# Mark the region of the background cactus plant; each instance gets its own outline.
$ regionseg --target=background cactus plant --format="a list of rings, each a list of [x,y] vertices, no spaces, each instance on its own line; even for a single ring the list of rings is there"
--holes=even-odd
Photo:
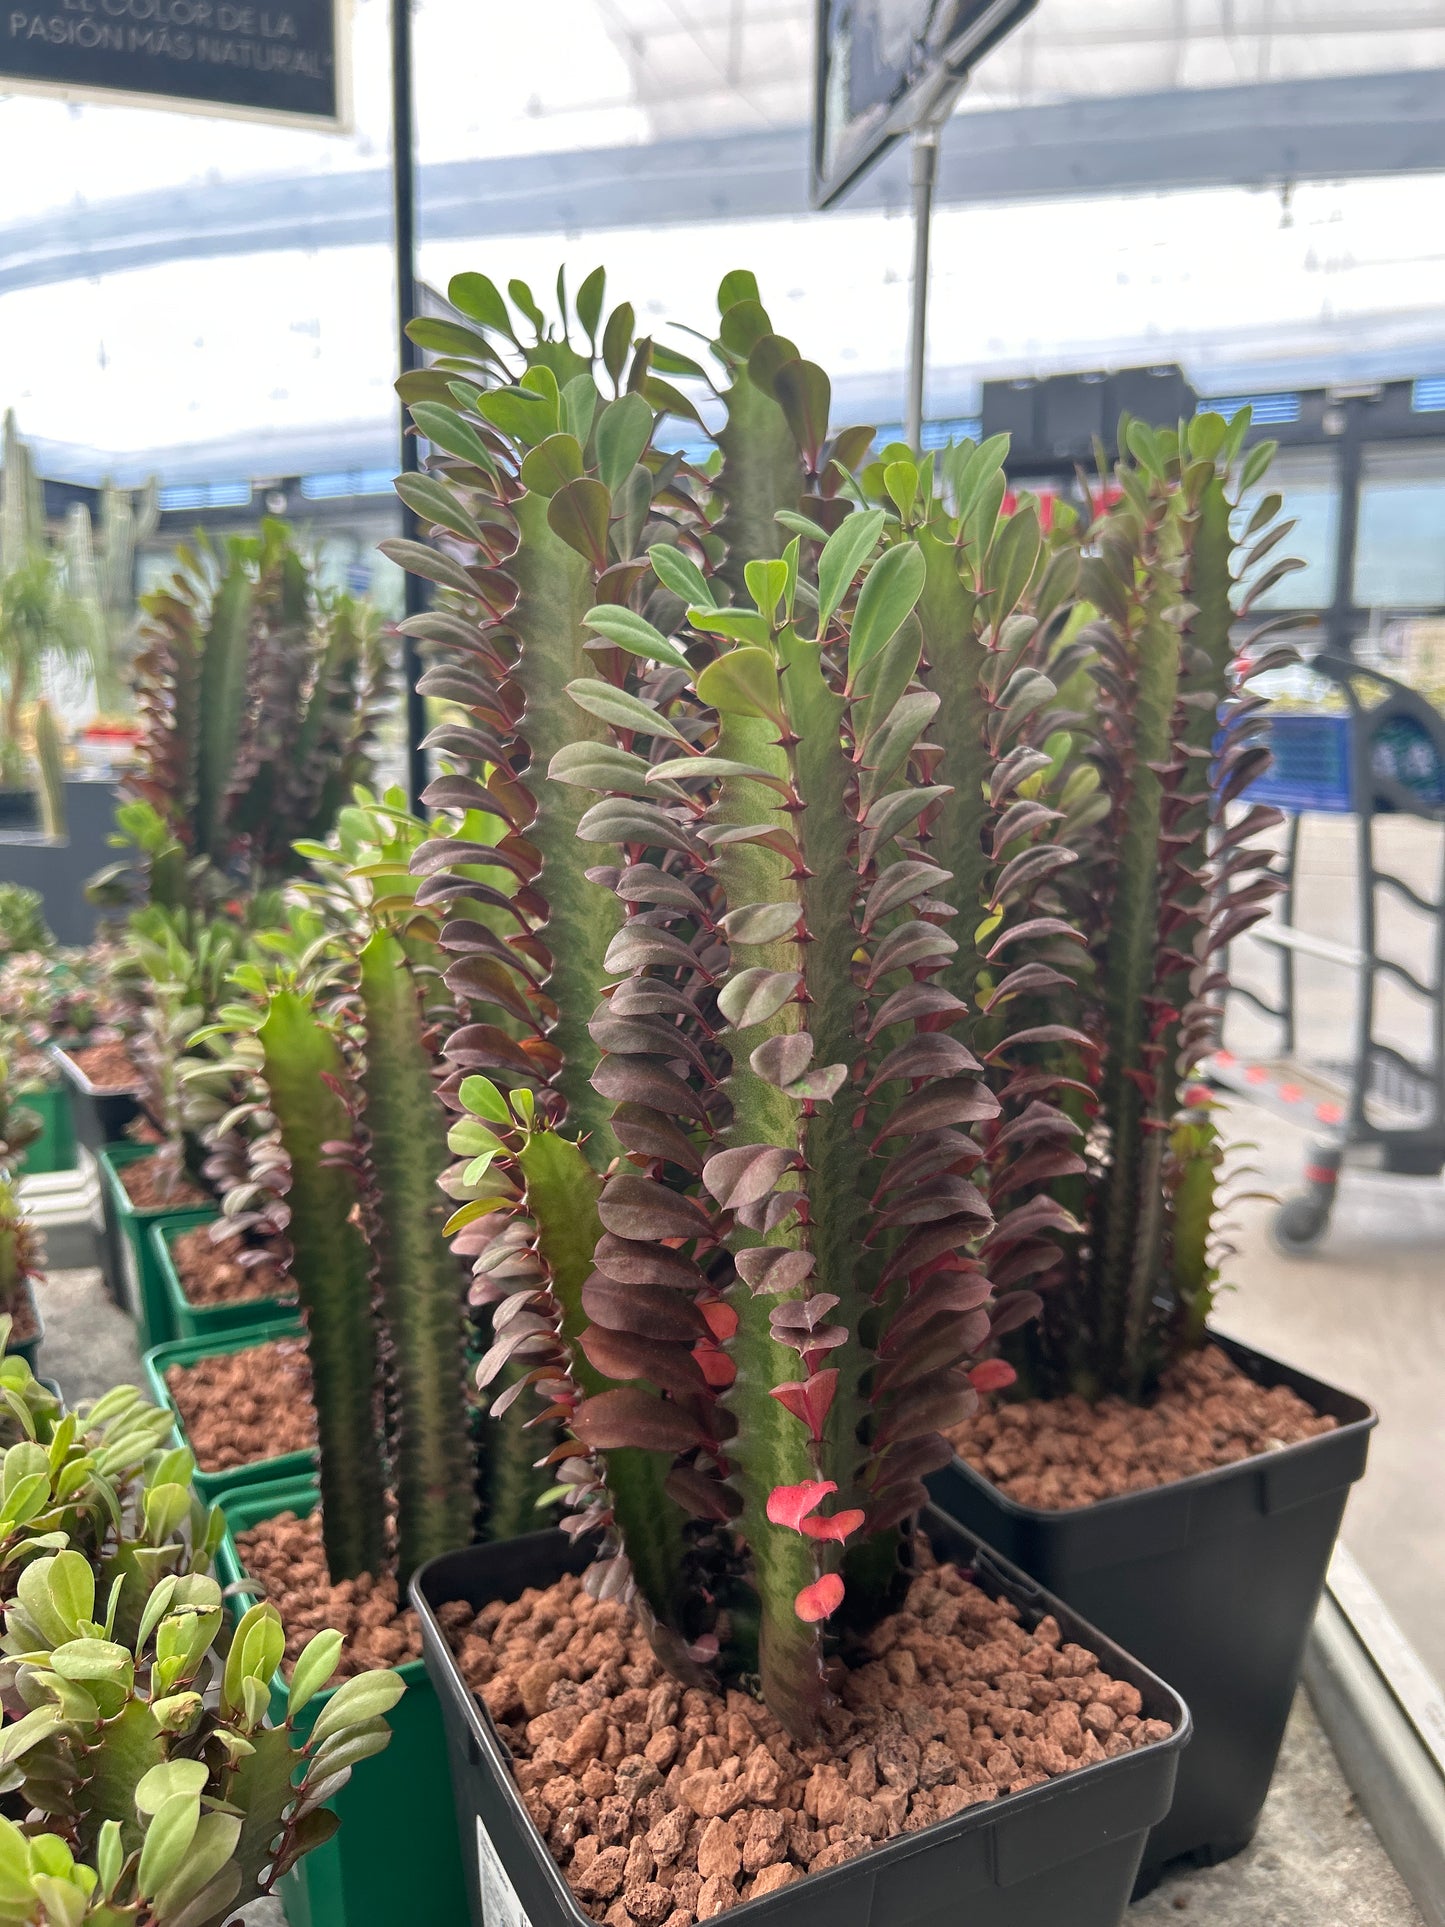
[[[455,1006],[442,984],[435,926],[416,906],[407,862],[426,834],[394,796],[346,809],[335,844],[304,846],[321,875],[315,909],[299,913],[289,936],[273,934],[266,958],[235,973],[242,999],[225,1007],[209,1040],[221,1062],[190,1070],[190,1116],[214,1127],[208,1173],[221,1186],[223,1214],[238,1232],[259,1233],[279,1248],[305,1312],[318,1421],[324,1537],[333,1580],[388,1566],[386,1491],[396,1493],[398,1563],[403,1580],[426,1557],[470,1541],[478,1508],[462,1353],[467,1323],[464,1275],[442,1232],[447,1210],[434,1181],[446,1158],[444,1114],[436,1100],[437,1060],[433,1006],[439,996],[455,1021]]]
[[[1278,493],[1241,506],[1269,466],[1271,443],[1241,454],[1248,412],[1229,421],[1204,413],[1176,430],[1124,423],[1117,498],[1089,527],[1079,592],[1087,611],[1066,667],[1068,758],[1095,788],[1086,810],[1069,815],[1056,833],[1078,860],[1056,878],[1062,908],[1087,941],[1080,967],[1048,994],[1060,1014],[1099,1043],[1097,1061],[1076,1053],[1059,1067],[1087,1088],[1074,1108],[1087,1127],[1087,1171],[1062,1181],[1057,1192],[1086,1228],[1065,1256],[1042,1321],[1020,1349],[1037,1389],[1144,1395],[1178,1352],[1201,1341],[1216,1279],[1214,1229],[1222,1148],[1197,1076],[1216,1039],[1227,945],[1267,912],[1278,886],[1262,836],[1282,820],[1273,807],[1237,801],[1270,760],[1248,678],[1291,656],[1264,640],[1275,621],[1240,639],[1233,626],[1296,563],[1278,556],[1289,529]]]
[[[433,461],[408,498],[434,530],[430,556],[399,555],[438,583],[443,607],[415,626],[435,662],[428,686],[468,712],[431,745],[452,766],[430,793],[438,807],[494,807],[508,834],[466,854],[520,875],[506,927],[455,917],[441,935],[458,960],[448,979],[479,1008],[453,1039],[457,1216],[499,1327],[483,1376],[520,1361],[570,1435],[552,1455],[576,1502],[572,1528],[611,1530],[594,1585],[632,1592],[675,1668],[754,1676],[792,1732],[812,1734],[824,1699],[824,1625],[841,1610],[866,1621],[892,1599],[927,1470],[949,1456],[938,1431],[971,1409],[979,1353],[1034,1300],[996,1287],[980,1254],[999,1226],[974,1176],[1012,1070],[985,1063],[967,1043],[977,1013],[941,980],[979,921],[977,864],[958,880],[931,856],[931,819],[951,792],[924,737],[940,698],[921,681],[929,564],[910,505],[889,527],[854,473],[874,438],[867,428],[830,438],[828,379],[773,330],[749,275],[724,279],[717,341],[720,461],[692,470],[656,448],[657,418],[696,411],[669,379],[704,377],[700,365],[627,339],[631,310],[614,310],[596,366],[601,277],[579,290],[578,320],[592,352],[564,387],[548,380],[549,358],[582,352],[546,328],[528,290],[511,287],[535,341],[480,276],[453,284],[452,298],[482,329],[427,334],[444,359],[408,389]],[[537,634],[542,562],[557,539],[591,566],[592,607],[576,591]],[[975,783],[997,772],[1028,709],[1005,698],[1002,727],[974,726]],[[1048,572],[1036,520],[1020,551],[1010,609]],[[1038,1202],[1034,1231],[1069,1225],[1038,1176],[1013,1186],[1012,1204]],[[459,896],[441,856],[418,900]],[[627,460],[616,460],[608,426],[626,401]],[[1011,1152],[993,1147],[999,1193]],[[599,410],[600,383],[629,391]]]
[[[133,857],[102,874],[91,887],[105,901],[134,901],[138,882],[144,898],[171,907],[211,908],[227,897],[272,885],[297,872],[296,839],[326,835],[353,785],[362,778],[388,675],[375,612],[351,597],[322,595],[288,528],[268,519],[257,537],[232,537],[219,553],[204,545],[182,550],[172,583],[148,596],[134,670],[141,737],[136,768],[125,778],[117,841],[133,846]]]

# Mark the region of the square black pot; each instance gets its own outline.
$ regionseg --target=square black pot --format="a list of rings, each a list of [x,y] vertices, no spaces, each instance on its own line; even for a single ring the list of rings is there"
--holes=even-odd
[[[125,1090],[110,1091],[98,1089],[64,1048],[51,1044],[51,1055],[65,1082],[71,1099],[75,1139],[95,1154],[105,1145],[124,1140],[127,1126],[140,1114],[137,1092]]]
[[[1369,1433],[1378,1416],[1367,1404],[1236,1342],[1216,1335],[1213,1341],[1262,1386],[1287,1385],[1317,1411],[1338,1419],[1331,1433],[1188,1479],[1066,1511],[1045,1511],[1016,1504],[960,1458],[927,1481],[935,1503],[1168,1681],[1190,1706],[1194,1740],[1181,1762],[1173,1809],[1151,1834],[1136,1891],[1147,1892],[1169,1862],[1184,1858],[1211,1865],[1240,1851],[1253,1836],[1269,1788],[1349,1487],[1365,1470]]]
[[[1139,1688],[1146,1717],[1167,1721],[1175,1729],[1170,1739],[963,1812],[918,1833],[900,1836],[850,1861],[729,1911],[738,1927],[975,1927],[1117,1927],[1132,1889],[1147,1831],[1169,1808],[1179,1755],[1189,1736],[1189,1712],[1167,1686],[1022,1575],[993,1560],[973,1537],[934,1511],[924,1522],[940,1555],[975,1568],[987,1590],[1013,1598],[1029,1622],[1054,1612],[1067,1638],[1095,1650],[1108,1673]],[[556,1531],[443,1555],[421,1568],[409,1588],[422,1624],[424,1657],[443,1710],[474,1927],[590,1927],[521,1801],[496,1727],[462,1680],[435,1614],[442,1605],[461,1599],[474,1609],[585,1569],[595,1554]]]

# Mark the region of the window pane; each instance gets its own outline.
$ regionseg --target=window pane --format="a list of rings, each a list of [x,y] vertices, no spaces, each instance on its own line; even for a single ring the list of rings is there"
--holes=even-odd
[[[1298,524],[1274,553],[1302,559],[1306,566],[1285,576],[1256,606],[1267,609],[1325,609],[1332,601],[1339,519],[1339,492],[1334,448],[1282,450],[1275,458],[1261,486],[1250,493],[1240,507],[1245,520],[1265,492],[1277,491],[1283,495],[1286,515]]]
[[[1445,441],[1405,446],[1374,446],[1364,451],[1353,600],[1362,608],[1436,608],[1445,606]]]

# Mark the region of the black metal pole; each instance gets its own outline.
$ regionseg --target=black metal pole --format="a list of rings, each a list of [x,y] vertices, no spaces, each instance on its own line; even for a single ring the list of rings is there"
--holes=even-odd
[[[416,312],[415,218],[416,214],[412,63],[411,0],[392,0],[393,186],[399,373],[404,374],[420,366],[420,357],[405,328]],[[428,780],[427,755],[422,743],[426,731],[425,704],[417,686],[422,667],[416,638],[404,634],[402,656],[410,806],[417,813]],[[400,405],[401,473],[416,473],[420,466],[417,438],[409,432],[406,404]],[[408,571],[404,576],[404,608],[407,618],[424,612],[425,586],[421,578]],[[404,539],[417,540],[419,532],[417,518],[410,506],[401,503],[401,528]]]

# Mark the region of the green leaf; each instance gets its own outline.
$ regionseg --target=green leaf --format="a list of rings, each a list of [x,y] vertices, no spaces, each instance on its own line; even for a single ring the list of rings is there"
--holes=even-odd
[[[483,540],[482,531],[476,520],[452,492],[434,476],[406,473],[396,477],[393,485],[397,494],[422,520],[479,543]]]
[[[795,535],[822,543],[828,541],[828,531],[811,518],[798,512],[789,510],[780,510],[775,513],[774,520]]]
[[[635,313],[630,303],[621,303],[610,315],[604,331],[602,346],[603,362],[615,386],[620,385],[632,345],[635,328]]]
[[[776,665],[765,648],[743,647],[731,651],[708,665],[697,679],[697,691],[701,700],[723,713],[762,717],[781,722],[783,713]]]
[[[339,1633],[329,1626],[308,1640],[291,1672],[291,1687],[285,1708],[286,1719],[293,1719],[321,1692],[341,1660],[341,1649],[347,1643]],[[486,1078],[477,1080],[486,1084]]]
[[[583,477],[568,484],[553,495],[548,505],[548,523],[556,535],[600,573],[606,568],[608,559],[608,539],[611,498],[605,486],[595,478]]]
[[[654,411],[640,394],[628,393],[608,404],[597,419],[595,430],[595,443],[598,471],[602,481],[610,491],[617,491],[631,474],[647,446],[653,431]]]
[[[495,461],[490,451],[472,426],[463,420],[457,411],[441,404],[417,402],[410,411],[417,428],[426,440],[444,451],[473,464],[490,474],[495,473]]]
[[[157,1814],[166,1801],[178,1795],[197,1797],[206,1789],[210,1771],[202,1760],[176,1759],[151,1767],[135,1785],[134,1800],[137,1810],[148,1815]]]
[[[887,550],[870,569],[859,594],[849,636],[848,675],[850,684],[855,682],[861,670],[894,636],[918,603],[927,573],[923,555],[916,543],[909,543]]]
[[[917,465],[911,461],[898,461],[886,465],[884,471],[884,487],[906,522],[918,497],[919,473]]]
[[[587,275],[578,288],[575,300],[575,310],[595,353],[597,342],[597,336],[605,294],[606,271],[600,265]]]
[[[545,329],[545,319],[527,283],[517,277],[508,281],[508,293],[513,304],[526,318],[535,330],[538,341],[542,339]]]
[[[514,1121],[506,1099],[492,1081],[480,1075],[474,1074],[464,1078],[457,1093],[465,1109],[475,1116],[497,1123],[510,1126]]]
[[[1241,473],[1241,491],[1247,491],[1258,483],[1270,467],[1278,450],[1278,441],[1266,440],[1255,445],[1246,456]]]
[[[1196,459],[1214,462],[1225,442],[1227,426],[1222,416],[1212,411],[1196,414],[1190,421],[1188,427],[1188,442],[1191,455]]]
[[[476,411],[483,419],[520,444],[535,445],[560,429],[559,408],[552,399],[520,386],[508,386],[485,392],[478,401]]]
[[[368,1672],[343,1682],[317,1717],[311,1732],[309,1744],[313,1749],[333,1735],[364,1721],[384,1716],[398,1703],[407,1688],[398,1673],[388,1669]]]
[[[460,324],[436,317],[420,317],[407,324],[406,333],[411,340],[426,351],[449,357],[473,359],[494,363],[498,360],[496,351],[485,337]]]
[[[454,307],[483,326],[505,335],[515,341],[515,335],[506,303],[492,281],[484,273],[467,272],[453,276],[448,285],[448,298]]]
[[[770,626],[774,621],[788,586],[788,567],[784,560],[751,560],[745,563],[744,573],[746,585],[759,613]]]
[[[592,679],[578,679],[566,685],[566,692],[580,708],[615,727],[638,733],[664,736],[681,744],[686,740],[677,729],[650,704],[605,682]]]
[[[819,635],[842,603],[856,574],[877,543],[885,521],[882,509],[850,514],[826,541],[818,562]]]
[[[561,390],[562,418],[565,430],[584,448],[589,440],[597,407],[601,398],[591,373],[584,372],[572,378]]]
[[[601,603],[585,617],[585,625],[617,646],[636,656],[665,663],[691,673],[691,666],[681,649],[666,638],[645,618],[623,605]]]
[[[721,609],[705,606],[688,609],[688,619],[693,627],[703,632],[761,646],[769,643],[771,632],[768,621],[754,611],[734,608]]]
[[[552,781],[602,793],[616,791],[640,797],[656,795],[656,786],[648,783],[649,765],[643,758],[610,744],[582,741],[566,746],[557,752],[548,768],[548,776]]]
[[[520,473],[523,485],[538,495],[549,497],[584,474],[583,452],[577,437],[567,432],[559,432],[547,437],[528,452],[521,465]]]
[[[716,599],[710,583],[696,563],[674,546],[658,543],[649,548],[648,555],[657,579],[687,606],[716,607]]]
[[[823,369],[811,362],[795,357],[784,362],[773,377],[772,388],[797,442],[807,459],[810,469],[814,468],[827,435],[831,400],[831,384]]]
[[[136,1877],[138,1892],[148,1897],[180,1870],[196,1833],[200,1818],[199,1799],[194,1793],[175,1793],[162,1802],[146,1830]]]

